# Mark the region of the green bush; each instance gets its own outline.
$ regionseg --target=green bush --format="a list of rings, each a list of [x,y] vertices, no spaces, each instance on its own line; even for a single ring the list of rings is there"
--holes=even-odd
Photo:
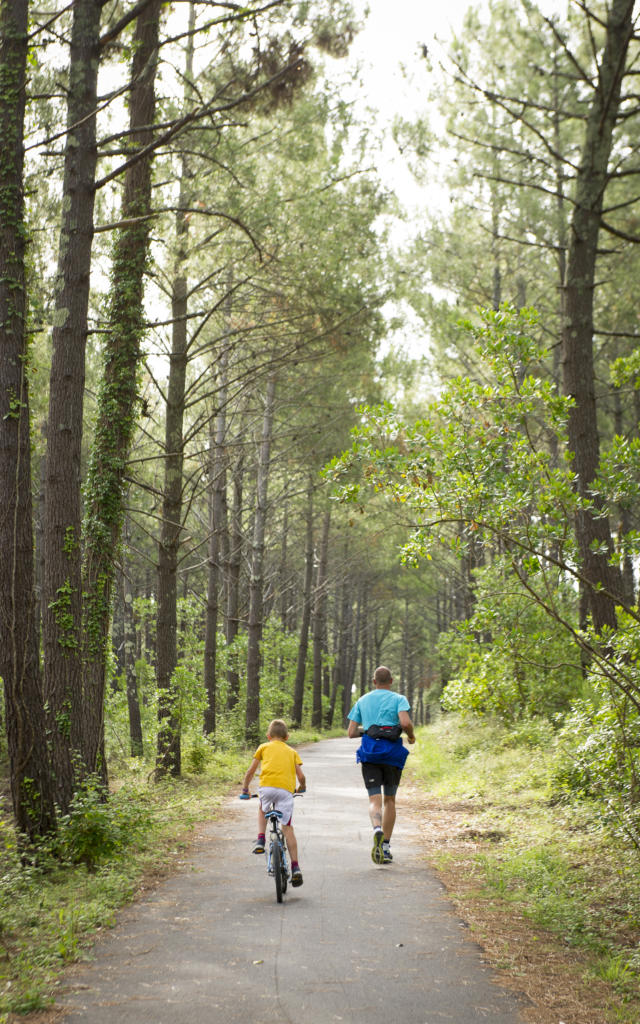
[[[197,775],[202,775],[206,770],[211,754],[211,747],[202,736],[196,736],[192,743],[187,749],[184,760],[186,769],[191,773]]]
[[[599,672],[597,663],[593,666],[589,680],[592,689],[582,700],[576,701],[559,734],[560,746],[553,773],[553,783],[556,794],[598,800],[602,807],[603,820],[615,834],[640,851],[640,712],[637,705],[637,695],[640,691],[640,672],[638,666],[640,647],[640,624],[621,613],[618,632],[610,640],[610,659],[624,668],[627,693],[611,683],[610,679]]]
[[[107,801],[99,778],[91,775],[73,797],[69,814],[60,817],[57,847],[64,859],[71,863],[84,864],[92,871],[100,861],[119,855],[128,845],[133,843],[150,822],[150,812],[142,802],[122,790]]]
[[[583,680],[578,648],[568,642],[565,628],[552,618],[523,588],[506,559],[496,559],[492,565],[476,570],[475,602],[472,616],[441,636],[439,644],[440,653],[448,667],[449,681],[442,694],[441,702],[444,709],[477,716],[494,715],[509,723],[541,716],[550,720],[569,710],[571,701],[582,694]],[[575,592],[556,579],[553,599],[561,617],[569,622],[575,617]]]

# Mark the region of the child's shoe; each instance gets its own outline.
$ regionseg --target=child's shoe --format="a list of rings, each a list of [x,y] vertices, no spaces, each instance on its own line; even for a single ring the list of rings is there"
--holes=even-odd
[[[263,854],[265,851],[265,841],[264,837],[259,837],[254,845],[252,853],[256,854]]]
[[[292,870],[291,877],[291,883],[292,887],[300,887],[303,883],[303,879],[302,874],[299,867],[297,867]]]

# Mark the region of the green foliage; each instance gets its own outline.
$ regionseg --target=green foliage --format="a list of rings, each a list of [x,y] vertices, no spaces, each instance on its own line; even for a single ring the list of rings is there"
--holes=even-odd
[[[64,583],[56,590],[57,598],[49,604],[49,608],[53,611],[57,629],[57,643],[64,648],[75,650],[78,646],[75,618],[71,610],[71,604],[74,590],[68,577]]]
[[[60,818],[56,847],[62,857],[72,863],[81,863],[93,871],[98,863],[122,853],[125,848],[132,845],[149,826],[150,822],[148,813],[141,803],[133,798],[133,794],[121,791],[116,798],[107,799],[99,778],[89,775],[73,797],[69,813]]]
[[[437,717],[431,727],[419,730],[417,748],[407,767],[444,808],[450,803],[460,825],[455,856],[456,871],[463,870],[474,882],[469,895],[475,904],[486,901],[492,912],[497,904],[505,916],[525,917],[535,938],[537,929],[544,929],[544,941],[556,940],[559,954],[569,946],[584,952],[586,969],[612,983],[625,1007],[619,1019],[630,1022],[637,1019],[638,960],[636,942],[640,921],[640,876],[637,861],[629,861],[628,850],[603,824],[598,804],[570,795],[564,802],[550,799],[555,754],[567,743],[547,722],[525,722],[513,728],[488,717],[480,721],[449,714]],[[468,837],[468,851],[459,844]],[[440,857],[446,867],[446,852]]]
[[[636,701],[612,686],[606,675],[594,668],[590,674],[591,692],[580,701],[576,701],[560,732],[561,745],[555,765],[554,784],[558,794],[573,798],[596,799],[602,808],[603,820],[612,834],[640,851],[640,709]],[[626,627],[614,639],[617,655],[624,660],[627,677],[635,677],[630,692],[636,692],[639,685],[637,659],[630,659],[630,647],[637,649],[640,631],[636,622],[626,619]]]
[[[351,450],[330,463],[324,475],[340,484],[340,499],[357,503],[365,489],[383,493],[388,501],[408,507],[415,525],[402,554],[409,564],[430,556],[443,542],[462,555],[473,541],[491,547],[500,542],[508,546],[513,568],[544,579],[545,566],[561,564],[567,573],[575,553],[569,525],[576,507],[572,474],[566,460],[557,463],[546,442],[551,432],[562,450],[566,437],[566,422],[569,400],[558,395],[554,386],[534,373],[542,349],[532,334],[537,320],[533,311],[503,309],[498,312],[482,310],[482,325],[464,324],[465,331],[476,343],[490,381],[482,384],[461,376],[446,386],[421,420],[409,425],[394,413],[391,405],[361,409],[363,424],[353,431],[354,441]],[[343,482],[341,477],[359,468],[365,476]]]
[[[492,714],[510,722],[526,717],[540,715],[552,719],[569,708],[572,699],[580,695],[583,688],[582,668],[578,648],[568,644],[565,628],[533,600],[503,558],[498,558],[489,566],[475,571],[474,604],[471,618],[459,623],[440,637],[439,648],[447,665],[448,682],[442,696],[442,706],[446,709],[479,715]],[[576,620],[576,593],[559,579],[555,589],[555,607],[561,620]]]
[[[204,774],[211,751],[211,747],[202,736],[196,736],[188,748],[184,757],[184,761],[186,769],[193,774],[198,775]]]

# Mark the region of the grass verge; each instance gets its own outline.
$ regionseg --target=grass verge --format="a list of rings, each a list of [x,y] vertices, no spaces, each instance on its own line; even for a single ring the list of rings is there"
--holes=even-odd
[[[63,967],[80,959],[97,931],[114,924],[116,911],[181,863],[198,823],[214,819],[232,787],[239,786],[253,751],[230,744],[227,749],[213,749],[201,742],[183,761],[190,769],[180,779],[154,783],[152,763],[122,758],[109,766],[113,793],[106,805],[89,788],[79,797],[75,813],[63,823],[57,843],[43,846],[28,863],[21,862],[9,813],[0,818],[0,1024],[8,1024],[25,1014],[46,1009],[52,1003]],[[293,730],[288,741],[296,747],[324,738],[315,730]]]
[[[531,1021],[572,1024],[636,1024],[640,1019],[640,862],[637,853],[613,840],[603,827],[597,805],[559,800],[551,785],[554,739],[551,729],[534,723],[509,732],[498,724],[478,724],[447,715],[420,733],[416,754],[410,760],[414,782],[423,795],[423,833],[431,858],[455,902],[496,965],[506,968],[532,999]]]
[[[190,840],[193,827],[205,819],[214,818],[231,785],[240,780],[249,758],[243,751],[212,752],[202,773],[156,784],[150,781],[151,765],[133,762],[119,765],[113,776],[113,793],[107,805],[99,805],[86,794],[74,819],[63,826],[58,843],[43,847],[30,863],[21,863],[10,821],[0,822],[0,1024],[5,1024],[18,1015],[45,1008],[51,1003],[61,971],[68,964],[80,958],[97,930],[114,924],[116,910],[179,863]]]

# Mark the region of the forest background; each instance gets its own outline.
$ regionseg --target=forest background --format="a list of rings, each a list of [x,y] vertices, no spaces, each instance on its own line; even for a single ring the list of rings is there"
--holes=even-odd
[[[339,727],[380,661],[392,665],[420,726],[439,713],[473,717],[504,738],[545,749],[547,797],[582,808],[581,817],[634,860],[640,848],[640,698],[638,602],[640,407],[636,282],[638,253],[638,41],[633,0],[568,4],[562,15],[528,0],[496,0],[469,11],[446,42],[414,38],[414,102],[397,113],[390,131],[357,97],[359,73],[347,59],[364,14],[341,0],[119,4],[83,0],[58,8],[3,0],[0,6],[0,570],[0,674],[4,682],[2,760],[6,774],[5,853],[14,887],[45,861],[95,863],[136,840],[142,789],[206,772],[232,778],[238,752],[258,741],[271,717],[282,714],[301,737]],[[401,162],[419,185],[437,185],[438,202],[418,213],[389,183]]]

